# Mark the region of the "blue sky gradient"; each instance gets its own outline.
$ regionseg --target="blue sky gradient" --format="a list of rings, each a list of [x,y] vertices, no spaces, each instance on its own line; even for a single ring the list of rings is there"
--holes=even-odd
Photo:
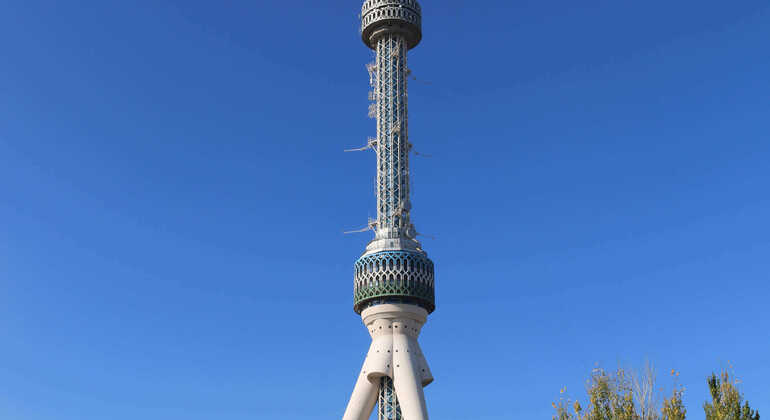
[[[374,154],[343,154],[342,149],[363,145],[375,126],[367,117],[368,78],[364,66],[372,57],[356,33],[359,1],[28,1],[2,1],[0,12],[0,416],[1,420],[340,419],[370,339],[352,309],[352,265],[371,234],[342,235],[375,215],[373,191]],[[412,158],[415,223],[437,268],[437,305],[420,339],[437,381],[425,390],[433,419],[549,419],[562,386],[570,397],[582,397],[584,380],[597,363],[609,368],[654,362],[666,387],[670,368],[680,371],[690,420],[702,420],[708,373],[732,362],[748,398],[763,416],[770,416],[770,82],[770,6],[764,1],[490,1],[424,0],[424,40],[410,55],[410,132],[417,151],[433,156]]]

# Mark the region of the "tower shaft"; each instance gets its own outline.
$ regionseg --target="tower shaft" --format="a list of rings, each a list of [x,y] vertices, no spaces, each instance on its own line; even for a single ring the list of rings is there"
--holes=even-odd
[[[399,33],[387,33],[376,40],[376,63],[374,67],[375,76],[373,86],[376,100],[377,138],[376,146],[377,158],[377,183],[376,187],[377,205],[377,237],[382,238],[409,238],[414,236],[409,214],[410,210],[409,155],[410,145],[408,141],[407,44],[405,36]]]
[[[434,380],[417,340],[422,327],[435,307],[434,280],[434,266],[417,240],[411,217],[409,154],[411,147],[408,137],[408,129],[407,52],[421,41],[421,8],[416,0],[366,0],[362,8],[362,39],[375,53],[375,61],[368,66],[372,86],[370,116],[377,119],[377,136],[366,144],[377,152],[376,193],[377,202],[377,221],[371,224],[376,234],[354,266],[354,310],[358,313],[373,339],[342,420],[368,420],[377,403],[379,420],[428,420],[423,388]]]

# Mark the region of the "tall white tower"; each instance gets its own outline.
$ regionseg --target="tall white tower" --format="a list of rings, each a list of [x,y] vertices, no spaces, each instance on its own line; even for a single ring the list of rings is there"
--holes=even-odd
[[[416,0],[367,0],[362,7],[362,38],[365,44],[377,53],[375,62],[368,65],[372,88],[370,114],[377,122],[377,136],[369,140],[365,149],[372,148],[377,154],[377,219],[369,222],[376,235],[355,264],[354,287],[354,310],[359,314],[373,339],[342,420],[368,420],[376,403],[380,420],[428,420],[428,415],[423,390],[433,379],[417,339],[429,313],[435,309],[433,264],[416,239],[416,231],[410,219],[409,168],[408,163],[411,146],[408,138],[407,83],[409,73],[406,53],[421,41],[421,8]]]

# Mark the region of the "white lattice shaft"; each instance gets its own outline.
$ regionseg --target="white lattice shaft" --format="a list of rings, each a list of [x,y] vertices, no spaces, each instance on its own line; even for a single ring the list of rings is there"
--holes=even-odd
[[[377,235],[382,238],[409,237],[410,221],[409,213],[411,206],[409,195],[409,158],[407,91],[407,40],[401,33],[390,33],[378,38],[376,45],[376,73],[374,90],[376,101],[377,135],[377,182],[376,189],[378,214],[377,223]]]

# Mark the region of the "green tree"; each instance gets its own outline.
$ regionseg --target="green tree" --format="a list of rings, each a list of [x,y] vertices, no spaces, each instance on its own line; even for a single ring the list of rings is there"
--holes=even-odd
[[[686,416],[686,408],[684,407],[682,397],[683,397],[684,389],[675,385],[670,398],[664,398],[661,410],[661,420],[685,420]],[[678,376],[678,373],[675,374],[672,370],[672,375]]]
[[[589,403],[585,410],[578,401],[562,398],[556,403],[552,404],[556,412],[552,420],[685,420],[686,412],[682,402],[684,388],[675,387],[670,398],[664,399],[659,416],[655,393],[655,372],[649,363],[642,373],[629,373],[621,368],[612,374],[600,368],[593,371],[586,387]],[[675,381],[678,374],[672,370]],[[562,389],[561,394],[565,393],[566,389]]]
[[[670,371],[675,384],[669,398],[663,398],[658,415],[658,408],[654,368],[648,363],[645,369],[640,373],[632,371],[630,375],[621,368],[612,374],[600,368],[594,369],[587,384],[588,406],[584,409],[579,402],[562,398],[552,405],[556,412],[552,420],[685,420],[687,411],[683,403],[684,387],[679,386],[677,380],[679,373],[674,370]],[[751,408],[737,387],[739,382],[729,370],[724,370],[718,375],[713,373],[706,379],[712,400],[703,404],[707,420],[760,420],[759,413]],[[561,390],[561,394],[566,393],[566,388]]]
[[[640,420],[640,416],[636,413],[632,388],[627,374],[621,369],[611,374],[602,369],[598,368],[592,372],[587,388],[589,404],[585,411],[577,401],[573,403],[569,400],[561,400],[553,405],[556,410],[556,414],[552,419],[557,420]]]
[[[712,401],[704,403],[704,409],[706,416],[706,420],[759,420],[759,413],[751,409],[748,402],[743,400],[743,396],[737,388],[738,381],[734,377],[729,371],[723,370],[720,375],[712,373],[707,379]]]

